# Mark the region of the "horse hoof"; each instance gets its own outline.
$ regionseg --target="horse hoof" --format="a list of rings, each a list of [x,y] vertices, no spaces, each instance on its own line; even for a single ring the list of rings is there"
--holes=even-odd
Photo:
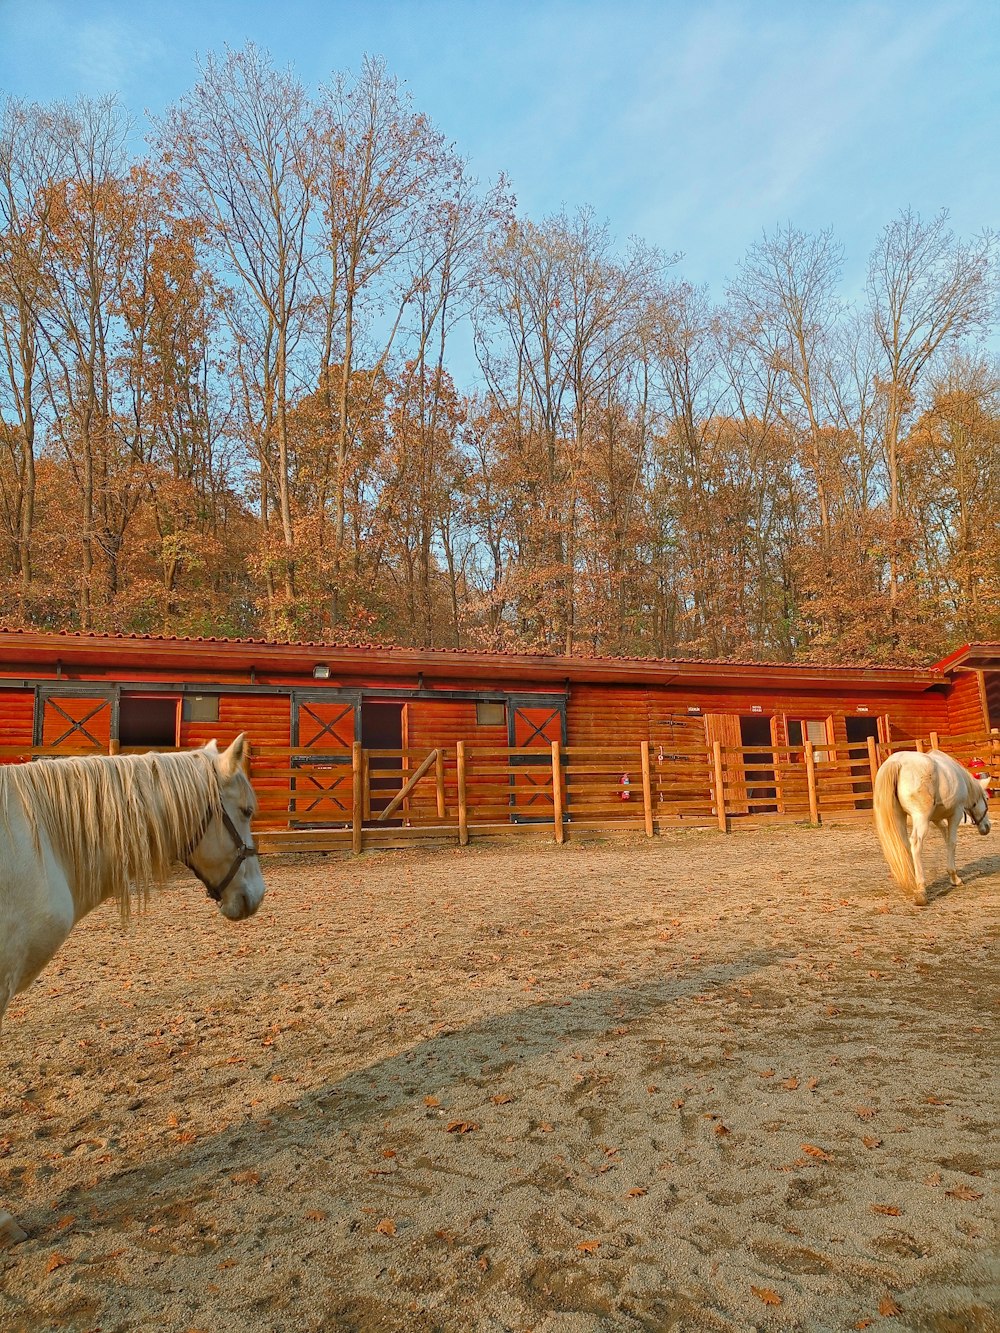
[[[951,885],[954,887],[958,887],[964,885],[964,880],[956,875],[951,878]]]
[[[918,889],[913,896],[913,901],[915,905],[922,906],[927,906],[927,895],[925,889]]]
[[[27,1234],[10,1214],[1,1214],[0,1219],[0,1251],[12,1247],[27,1239]]]

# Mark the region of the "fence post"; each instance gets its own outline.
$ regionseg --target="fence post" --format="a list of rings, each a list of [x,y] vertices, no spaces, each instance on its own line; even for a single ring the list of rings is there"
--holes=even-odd
[[[724,776],[721,743],[718,739],[712,742],[712,749],[715,785],[715,800],[719,829],[724,832],[728,832],[725,805]]]
[[[653,812],[649,742],[647,738],[640,742],[645,830],[647,838],[653,838]]]
[[[929,735],[930,741],[930,750],[939,750],[938,732],[934,731],[931,731]]]
[[[810,821],[815,825],[819,825],[818,801],[816,779],[815,756],[813,743],[806,741],[804,747],[804,753],[807,777],[810,817]]]
[[[994,727],[990,730],[991,746],[991,756],[992,762],[991,767],[994,772],[1000,769],[1000,728]]]
[[[352,749],[352,851],[354,855],[360,855],[362,848],[362,837],[364,802],[363,779],[364,753],[360,742],[354,742]]]
[[[917,738],[915,741],[915,748],[918,752],[923,753],[925,748],[925,744],[922,738]]]
[[[445,787],[444,752],[438,747],[435,763],[435,776],[438,818],[443,820],[446,816]]]
[[[114,737],[109,740],[108,755],[118,755],[120,752],[120,741]]]
[[[561,845],[564,841],[564,818],[562,788],[561,746],[559,740],[552,740],[551,745],[551,760],[552,770],[554,834],[556,843]]]
[[[371,820],[371,781],[370,776],[371,760],[368,752],[364,751],[362,756],[363,772],[363,796],[362,801],[363,819],[367,821]]]
[[[466,757],[464,741],[458,741],[456,745],[459,843],[463,846],[467,845],[469,840],[466,780]]]
[[[869,764],[873,792],[879,766],[877,747],[875,738],[870,735],[867,739],[867,744]]]

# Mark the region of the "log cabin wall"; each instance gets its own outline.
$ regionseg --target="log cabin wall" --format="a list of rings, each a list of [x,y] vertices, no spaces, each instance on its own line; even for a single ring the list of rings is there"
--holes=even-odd
[[[31,746],[33,739],[35,708],[35,696],[34,691],[1,690],[0,695],[0,748],[7,746]]]
[[[721,715],[736,718],[755,715],[775,719],[774,743],[788,744],[785,719],[833,719],[832,741],[835,746],[847,745],[846,717],[852,716],[889,717],[893,739],[907,739],[927,735],[931,730],[948,731],[950,714],[947,696],[934,691],[912,694],[875,689],[868,684],[849,693],[801,692],[784,689],[721,690],[712,688],[653,686],[643,690],[628,686],[575,685],[571,688],[567,713],[570,745],[632,744],[648,738],[654,745],[675,734],[691,740],[705,735],[702,716]]]
[[[956,736],[977,733],[988,729],[990,724],[984,705],[985,688],[981,671],[956,671],[948,697],[948,724],[939,730],[944,734]]]

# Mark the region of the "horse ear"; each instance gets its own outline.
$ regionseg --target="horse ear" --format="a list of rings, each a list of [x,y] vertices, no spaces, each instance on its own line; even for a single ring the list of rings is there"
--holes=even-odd
[[[246,758],[246,732],[239,735],[219,758],[218,762],[220,773],[224,780],[231,778],[238,772],[245,772]]]
[[[217,740],[213,738],[204,746],[205,751],[212,757],[218,757],[218,747]]]

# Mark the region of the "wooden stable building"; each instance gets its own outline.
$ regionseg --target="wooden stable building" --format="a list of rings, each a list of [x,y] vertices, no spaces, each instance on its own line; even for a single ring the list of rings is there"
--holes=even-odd
[[[725,814],[800,814],[806,758],[819,767],[840,763],[845,805],[863,804],[869,756],[936,737],[966,738],[981,749],[1000,722],[1000,645],[967,645],[929,667],[861,667],[583,657],[151,636],[0,631],[0,757],[13,761],[46,755],[194,746],[248,732],[265,824],[299,831],[379,824],[453,826],[479,787],[482,826],[517,823],[641,819],[640,786],[648,825],[651,805],[657,820]]]

